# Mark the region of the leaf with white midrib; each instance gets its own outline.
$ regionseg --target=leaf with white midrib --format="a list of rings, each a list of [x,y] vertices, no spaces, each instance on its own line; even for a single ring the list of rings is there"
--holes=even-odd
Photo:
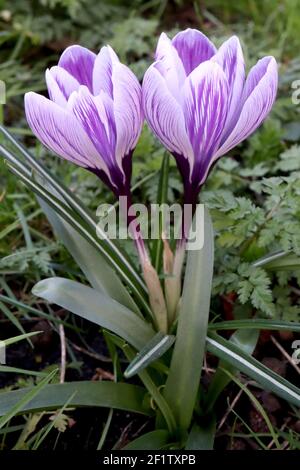
[[[165,335],[161,332],[158,332],[142,350],[138,353],[134,359],[129,365],[125,371],[124,374],[125,377],[129,378],[136,374],[147,367],[153,362],[161,357],[172,345],[175,339],[175,336],[169,335]]]

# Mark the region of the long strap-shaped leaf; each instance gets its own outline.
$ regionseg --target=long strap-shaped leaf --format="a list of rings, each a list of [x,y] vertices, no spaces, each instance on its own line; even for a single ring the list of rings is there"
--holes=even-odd
[[[32,290],[34,294],[60,306],[113,332],[121,337],[139,350],[143,348],[150,340],[155,333],[150,325],[143,319],[116,301],[96,290],[74,281],[58,277],[54,277],[40,281],[36,284]]]
[[[73,212],[68,205],[65,204],[44,188],[21,170],[14,166],[10,164],[11,171],[17,175],[23,183],[48,204],[77,231],[88,240],[88,242],[98,249],[111,264],[121,276],[129,287],[131,287],[136,297],[140,302],[144,309],[148,314],[148,316],[152,316],[152,313],[148,303],[145,299],[142,285],[138,285],[136,281],[127,270],[119,259],[118,259],[111,253],[109,244],[104,247],[101,242],[86,224],[81,221]],[[0,144],[0,146],[0,152],[4,150]]]
[[[211,380],[207,393],[201,395],[201,405],[204,414],[205,414],[214,409],[215,403],[224,389],[231,381],[231,375],[236,375],[239,371],[222,359],[218,365],[217,369]],[[234,332],[230,338],[230,342],[236,345],[244,352],[252,356],[256,346],[259,336],[259,330],[255,329],[242,329]],[[224,371],[230,372],[230,375]]]
[[[207,340],[207,347],[208,351],[214,354],[223,360],[227,362],[256,381],[265,388],[271,391],[285,400],[298,406],[300,406],[300,389],[295,386],[268,368],[251,356],[240,349],[238,346],[214,333],[209,333]]]
[[[17,412],[21,413],[50,409],[56,409],[62,407],[74,392],[76,393],[68,405],[78,407],[106,407],[129,411],[147,415],[151,415],[151,410],[144,406],[146,391],[143,387],[122,383],[118,383],[105,381],[101,382],[95,382],[83,381],[60,384],[46,385],[39,393],[39,394],[20,407]],[[11,409],[17,405],[30,391],[34,392],[35,386],[14,391],[6,392],[0,394],[0,416],[4,415]]]
[[[273,270],[288,270],[290,271],[299,269],[300,265],[300,257],[296,254],[289,252],[279,251],[274,253],[269,254],[253,262],[253,266],[258,267],[264,267],[264,269]]]
[[[262,319],[253,318],[251,319],[233,320],[210,323],[208,326],[209,330],[219,330],[250,329],[266,330],[287,331],[291,331],[300,332],[300,323],[283,321],[280,320]]]
[[[210,303],[213,268],[213,231],[210,217],[207,209],[202,214],[203,206],[199,206],[194,217],[193,227],[201,222],[204,226],[204,244],[201,250],[188,251],[186,271],[184,283],[182,301],[179,316],[176,340],[169,375],[166,383],[165,396],[173,412],[178,425],[181,431],[185,432],[190,424],[198,390],[204,355]]]

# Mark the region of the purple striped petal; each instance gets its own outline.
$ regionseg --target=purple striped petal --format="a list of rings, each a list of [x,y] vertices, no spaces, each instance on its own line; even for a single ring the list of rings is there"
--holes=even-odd
[[[271,109],[276,97],[278,82],[278,76],[277,63],[273,57],[265,57],[259,61],[251,70],[245,84],[242,99],[243,106],[240,115],[234,128],[229,136],[221,146],[215,156],[214,160],[225,154],[231,149],[252,134],[267,116]]]
[[[117,56],[113,50],[110,46],[105,46],[107,47],[102,47],[99,53],[96,58],[93,71],[93,94],[95,95],[99,94],[101,90],[105,92],[113,99],[112,71],[113,64],[118,64],[119,60]]]
[[[228,106],[228,83],[222,68],[216,63],[208,61],[199,65],[189,76],[186,81],[183,92],[184,96],[184,113],[187,132],[193,148],[195,157],[192,179],[198,181],[200,185],[205,179],[214,153],[219,144],[223,130],[226,118]]]
[[[72,92],[78,89],[80,85],[78,81],[73,77],[64,69],[57,66],[53,66],[50,70],[48,69],[45,74],[48,91],[50,99],[55,102],[62,107],[66,107],[68,99]]]
[[[106,93],[102,92],[97,96],[95,97],[91,94],[86,86],[81,86],[78,92],[74,92],[69,99],[68,108],[75,116],[98,151],[103,161],[104,161],[108,168],[114,168],[114,158],[116,142],[116,129],[114,120],[113,103],[111,99]]]
[[[137,79],[128,67],[120,63],[117,63],[113,65],[112,76],[114,103],[114,114],[116,126],[117,143],[116,144],[116,160],[120,168],[123,168],[122,159],[132,151],[135,147],[142,129],[143,121],[141,87]]]
[[[91,169],[104,168],[99,157],[97,150],[75,117],[66,109],[62,108],[57,104],[40,95],[33,92],[30,92],[25,94],[25,108],[27,120],[33,132],[44,145],[62,157],[80,166]]]
[[[193,164],[193,150],[186,131],[183,112],[179,104],[169,90],[164,79],[153,64],[147,71],[144,77],[143,84],[143,108],[148,124],[159,139],[171,153],[182,156],[188,160],[191,168]]]
[[[277,64],[273,56],[266,56],[258,61],[251,69],[248,74],[247,78],[243,92],[243,97],[244,103],[251,94],[256,87],[260,82],[267,74],[271,76],[276,79],[276,85],[278,80],[278,75]]]
[[[202,33],[200,31],[193,29],[187,29],[184,31],[180,32],[173,38],[172,43],[174,47],[175,47],[184,66],[186,74],[188,75],[200,64],[205,61],[210,59],[216,52],[216,49],[212,42]]]
[[[227,137],[236,123],[241,107],[241,100],[245,79],[245,66],[243,54],[239,40],[235,35],[225,42],[224,42],[212,60],[216,61],[222,68],[228,81],[229,88],[228,107],[228,113],[224,130],[223,139],[226,133]]]
[[[74,45],[67,48],[62,54],[58,63],[58,66],[64,68],[68,72],[82,85],[86,85],[92,93],[93,88],[92,87],[93,68],[96,57],[94,53],[87,49],[78,45]]]

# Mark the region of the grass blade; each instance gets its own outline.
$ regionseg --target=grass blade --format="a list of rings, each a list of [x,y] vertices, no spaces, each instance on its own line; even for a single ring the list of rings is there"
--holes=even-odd
[[[8,407],[4,413],[1,413],[2,417],[0,419],[0,429],[9,421],[30,403],[42,390],[52,379],[57,373],[58,369],[56,369],[44,378],[36,387],[32,388],[21,395],[18,400],[13,403],[10,407]],[[0,411],[2,407],[3,402],[5,406],[9,400],[5,399],[7,397],[7,393],[3,393],[0,397],[1,400],[0,405]],[[9,392],[10,394],[15,392]]]
[[[43,331],[36,331],[28,333],[27,333],[6,339],[1,341],[6,345],[4,346],[8,346],[17,342],[21,341],[21,340],[29,338],[34,335],[43,333],[41,332]]]
[[[0,310],[8,319],[19,331],[20,333],[25,334],[26,334],[24,329],[23,327],[16,316],[0,301]],[[32,348],[33,348],[33,345],[30,339],[27,338],[27,340]]]
[[[13,305],[19,309],[24,310],[32,315],[39,317],[45,318],[54,323],[61,324],[74,331],[80,332],[80,329],[63,320],[62,320],[54,315],[48,314],[42,311],[15,299],[10,297],[5,296],[1,294],[0,295],[0,301],[9,305]]]
[[[0,365],[0,372],[3,373],[8,373],[21,374],[34,376],[39,377],[45,377],[47,374],[43,372],[41,372],[29,370],[17,368],[4,365]]]
[[[272,437],[277,448],[277,450],[281,450],[281,447],[278,440],[278,436],[274,429],[272,424],[267,414],[262,406],[258,400],[248,388],[248,387],[231,374],[230,372],[225,369],[224,368],[224,373],[228,375],[230,380],[234,381],[244,392],[250,399],[253,403],[258,412],[259,412],[264,419]]]
[[[45,439],[49,433],[54,427],[70,403],[74,398],[76,394],[76,390],[68,399],[60,409],[53,419],[46,428],[45,432],[42,433],[34,444],[31,450],[37,450]]]

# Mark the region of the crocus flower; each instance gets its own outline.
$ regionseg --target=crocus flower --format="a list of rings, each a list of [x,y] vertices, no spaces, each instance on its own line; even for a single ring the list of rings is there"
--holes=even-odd
[[[262,122],[270,111],[276,96],[278,77],[276,60],[272,57],[264,57],[252,68],[246,79],[243,53],[238,39],[235,35],[222,44],[218,51],[207,37],[197,30],[188,29],[179,33],[171,40],[162,32],[157,47],[155,61],[146,72],[143,83],[143,105],[146,118],[152,130],[164,145],[175,157],[184,182],[185,190],[185,200],[189,202],[194,201],[209,172],[216,160],[249,136]]]
[[[64,51],[57,65],[46,71],[46,81],[50,99],[30,91],[25,96],[25,107],[27,120],[33,132],[43,144],[63,158],[89,170],[99,176],[117,195],[128,194],[131,175],[131,157],[141,131],[143,120],[141,101],[141,87],[136,77],[125,65],[121,64],[116,54],[109,46],[103,47],[97,55],[82,46],[74,45]]]

